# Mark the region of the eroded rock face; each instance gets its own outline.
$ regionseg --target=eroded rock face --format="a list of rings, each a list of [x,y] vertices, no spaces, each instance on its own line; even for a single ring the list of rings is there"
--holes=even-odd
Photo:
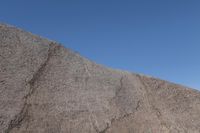
[[[55,42],[49,41],[21,30],[14,27],[1,24],[0,27],[0,132],[5,133],[200,133],[200,92],[178,85],[150,77],[139,75],[117,70],[110,69],[96,64],[65,48]]]

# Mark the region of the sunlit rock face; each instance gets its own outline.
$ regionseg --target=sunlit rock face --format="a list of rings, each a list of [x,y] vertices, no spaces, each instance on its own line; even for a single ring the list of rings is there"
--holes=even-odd
[[[55,42],[47,40],[11,26],[0,24],[0,132],[3,133],[200,133],[200,92],[178,85],[154,78],[122,71],[111,69],[94,63]]]

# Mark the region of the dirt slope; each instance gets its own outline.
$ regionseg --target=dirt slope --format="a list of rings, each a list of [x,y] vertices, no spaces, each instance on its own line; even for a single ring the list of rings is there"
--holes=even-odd
[[[149,77],[122,71],[114,70],[94,63],[84,58],[70,50],[63,47],[57,43],[42,38],[8,25],[0,24],[0,132],[3,133],[200,133],[200,92],[165,81]]]

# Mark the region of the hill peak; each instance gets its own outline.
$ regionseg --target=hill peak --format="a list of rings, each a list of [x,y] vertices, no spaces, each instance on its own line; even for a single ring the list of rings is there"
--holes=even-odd
[[[74,133],[125,133],[134,132],[138,133],[147,132],[178,132],[182,133],[187,132],[196,133],[200,131],[200,92],[165,81],[137,74],[116,70],[102,66],[90,61],[83,57],[53,41],[48,40],[24,31],[15,27],[4,24],[0,24],[0,114],[0,131],[7,133],[24,133],[22,132],[41,133],[67,133],[65,132]]]

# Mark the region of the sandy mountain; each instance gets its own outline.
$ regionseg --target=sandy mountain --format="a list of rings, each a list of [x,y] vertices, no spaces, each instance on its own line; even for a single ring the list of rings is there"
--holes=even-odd
[[[94,63],[55,42],[47,40],[11,26],[1,24],[0,27],[0,132],[3,133],[200,133],[200,92],[189,88],[165,81],[142,75],[111,69]]]

